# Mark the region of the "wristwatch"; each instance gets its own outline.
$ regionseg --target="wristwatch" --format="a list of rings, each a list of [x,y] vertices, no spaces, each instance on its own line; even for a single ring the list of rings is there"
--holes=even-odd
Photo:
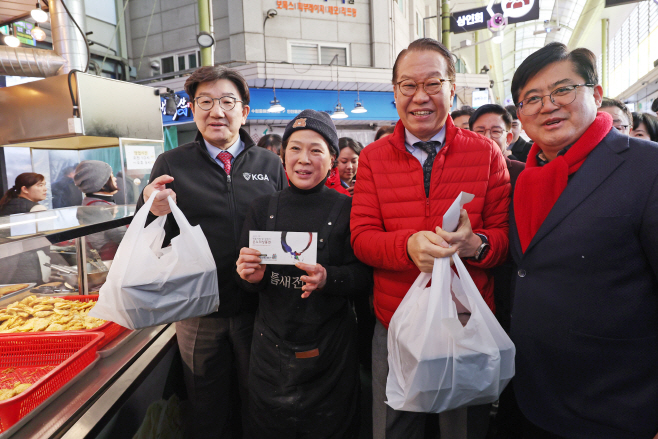
[[[474,233],[481,238],[482,242],[482,243],[476,250],[475,254],[472,258],[477,262],[478,262],[485,258],[490,248],[490,245],[486,236],[482,234]]]

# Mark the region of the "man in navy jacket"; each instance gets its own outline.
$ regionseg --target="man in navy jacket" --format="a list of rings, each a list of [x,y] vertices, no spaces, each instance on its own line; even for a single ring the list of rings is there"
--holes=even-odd
[[[658,151],[655,144],[623,135],[612,128],[612,119],[607,113],[597,112],[603,92],[597,78],[595,57],[588,49],[570,51],[561,43],[551,43],[528,57],[515,73],[511,87],[518,114],[526,132],[535,143],[529,154],[525,171],[518,177],[510,220],[510,246],[517,268],[511,331],[517,350],[517,371],[514,387],[519,406],[530,422],[525,433],[528,438],[573,438],[610,439],[658,437],[658,245]]]

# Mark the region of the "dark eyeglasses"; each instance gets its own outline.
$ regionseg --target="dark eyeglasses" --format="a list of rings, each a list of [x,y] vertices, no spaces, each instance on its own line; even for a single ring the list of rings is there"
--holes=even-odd
[[[499,139],[505,132],[506,131],[499,128],[491,128],[493,129],[488,129],[482,130],[480,129],[474,130],[474,132],[483,136],[485,136],[487,131],[490,131],[491,138],[495,139]]]
[[[557,88],[554,91],[547,95],[541,96],[532,96],[521,101],[518,105],[521,113],[526,116],[531,116],[540,112],[544,105],[543,99],[548,96],[553,104],[560,107],[570,104],[576,99],[577,93],[577,89],[580,87],[594,87],[596,84],[579,84],[577,85],[571,85]]]
[[[220,107],[225,111],[231,111],[235,106],[237,102],[242,102],[242,101],[230,96],[226,96],[219,98],[213,98],[206,96],[201,96],[193,99],[198,107],[205,111],[208,111],[212,109],[216,100]]]
[[[412,96],[416,93],[418,85],[422,84],[424,90],[426,94],[430,95],[434,95],[440,92],[442,88],[442,83],[451,81],[447,79],[435,78],[430,78],[423,82],[417,83],[410,79],[404,80],[395,84],[399,87],[401,93],[406,96]]]

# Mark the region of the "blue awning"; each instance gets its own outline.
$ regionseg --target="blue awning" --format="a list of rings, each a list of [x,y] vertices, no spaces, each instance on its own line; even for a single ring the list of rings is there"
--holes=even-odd
[[[273,98],[273,92],[271,88],[250,88],[251,101],[248,121],[261,122],[265,123],[276,120],[291,120],[299,113],[305,109],[312,109],[332,113],[337,101],[337,90],[319,90],[277,89],[276,96],[286,111],[279,113],[269,113],[270,102]],[[367,109],[367,113],[351,113],[357,96],[356,91],[341,91],[340,95],[341,103],[349,117],[346,121],[397,121],[399,117],[395,108],[393,92],[359,92],[361,104]],[[163,126],[193,122],[192,112],[188,107],[189,98],[185,91],[175,93],[181,97],[176,116],[170,116],[164,115],[164,98],[161,103],[161,109],[163,113]]]

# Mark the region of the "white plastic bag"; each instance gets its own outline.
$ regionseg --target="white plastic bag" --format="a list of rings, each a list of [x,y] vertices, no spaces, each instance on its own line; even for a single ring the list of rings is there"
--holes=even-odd
[[[171,210],[180,230],[180,234],[171,240],[171,246],[162,249],[166,216],[161,216],[145,227],[148,213],[155,197],[155,191],[134,217],[117,251],[105,284],[101,287],[98,302],[88,315],[115,322],[129,329],[137,329],[205,315],[218,311],[219,297],[215,262],[204,234],[199,225],[192,227],[170,196],[168,200]]]
[[[515,347],[483,299],[462,261],[456,254],[452,256],[458,275],[451,269],[449,258],[435,259],[433,272],[420,274],[402,301],[391,320],[388,332],[388,358],[389,370],[386,389],[387,404],[396,410],[437,413],[468,405],[475,405],[494,402],[514,375]],[[452,296],[472,313],[464,327],[458,318],[457,308]],[[432,285],[426,288],[431,278]],[[459,198],[454,202],[460,205]]]

